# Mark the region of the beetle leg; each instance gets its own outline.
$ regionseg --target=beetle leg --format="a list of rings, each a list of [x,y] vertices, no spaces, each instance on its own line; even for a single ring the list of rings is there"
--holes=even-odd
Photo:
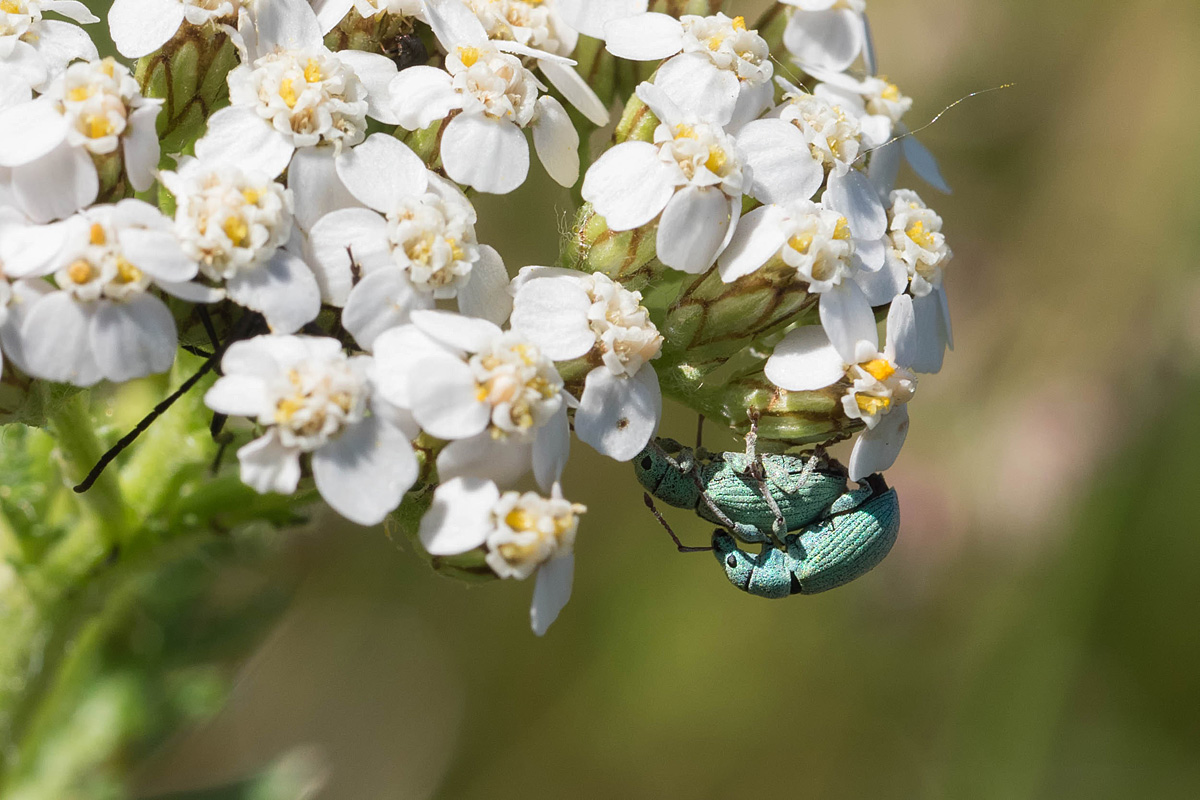
[[[644,502],[658,521],[667,532],[676,546],[679,552],[683,553],[702,552],[710,552],[714,549],[712,546],[704,547],[693,547],[683,545],[677,536],[658,510],[652,499],[648,493],[644,493]]]

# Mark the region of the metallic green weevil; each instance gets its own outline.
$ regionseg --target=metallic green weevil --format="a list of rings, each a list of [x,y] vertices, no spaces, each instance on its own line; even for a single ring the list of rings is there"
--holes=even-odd
[[[773,541],[779,547],[786,532],[798,530],[824,516],[847,488],[847,475],[828,460],[815,455],[808,458],[793,455],[755,454],[753,438],[748,438],[747,453],[729,452],[712,455],[686,447],[670,439],[655,439],[633,460],[638,480],[653,496],[674,507],[694,510],[704,519],[724,526],[744,543]]]
[[[712,549],[733,585],[751,594],[768,598],[780,598],[796,594],[813,594],[841,586],[861,576],[879,564],[890,551],[897,537],[900,523],[898,500],[895,490],[888,488],[881,475],[871,475],[861,488],[845,493],[832,506],[829,514],[784,539],[785,550],[765,545],[761,553],[750,553],[741,548],[727,531],[719,529],[712,536]]]

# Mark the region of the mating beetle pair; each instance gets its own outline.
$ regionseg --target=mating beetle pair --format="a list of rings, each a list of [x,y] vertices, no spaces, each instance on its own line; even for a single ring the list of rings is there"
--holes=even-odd
[[[879,475],[869,476],[858,489],[847,490],[847,473],[820,451],[807,459],[796,455],[756,454],[753,427],[745,453],[728,452],[711,456],[668,439],[653,440],[634,461],[638,481],[652,494],[671,506],[693,509],[703,518],[723,526],[714,531],[711,547],[686,547],[679,541],[646,494],[645,501],[682,552],[713,551],[733,585],[751,594],[769,598],[816,593],[841,586],[868,572],[888,554],[899,531],[898,497]],[[761,553],[747,552],[738,542],[763,545]]]

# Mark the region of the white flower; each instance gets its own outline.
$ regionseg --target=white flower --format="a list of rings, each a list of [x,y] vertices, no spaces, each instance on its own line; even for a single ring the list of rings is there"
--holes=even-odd
[[[812,74],[821,81],[813,90],[814,95],[827,101],[832,105],[852,114],[859,120],[862,136],[862,143],[868,148],[875,148],[886,143],[892,137],[896,126],[913,105],[912,99],[902,94],[897,86],[880,77],[868,76],[860,79],[841,73],[814,70]]]
[[[917,343],[912,300],[905,294],[892,301],[887,320],[887,343],[882,353],[878,348],[878,334],[873,320],[856,330],[857,342],[853,358],[847,361],[838,352],[821,329],[805,326],[791,332],[778,344],[765,366],[766,377],[781,388],[790,391],[814,391],[844,380],[848,385],[841,402],[848,418],[861,420],[867,427],[855,443],[849,463],[850,478],[857,481],[873,473],[884,471],[894,463],[906,436],[909,424],[907,405],[915,390],[916,376],[909,370]]]
[[[647,12],[649,0],[557,0],[556,5],[559,12],[567,23],[577,31],[593,38],[603,39],[605,35],[605,28],[608,22]]]
[[[771,105],[774,91],[770,81],[773,71],[768,44],[754,31],[748,30],[743,17],[730,18],[721,13],[711,16],[684,15],[678,19],[659,13],[646,13],[610,22],[605,27],[606,46],[610,53],[622,58],[650,61],[668,59],[657,71],[654,81],[675,103],[686,110],[710,104],[736,106],[728,115],[733,125],[739,125],[757,117]]]
[[[840,72],[851,66],[860,53],[864,55],[868,73],[874,73],[874,60],[871,52],[870,39],[864,14],[866,5],[865,0],[780,0],[786,4],[796,7],[784,32],[784,43],[798,65],[807,70],[811,68]]]
[[[212,164],[185,157],[176,172],[164,172],[159,176],[164,187],[176,197],[175,230],[185,252],[197,262],[202,276],[224,288],[210,297],[196,296],[194,300],[216,300],[225,295],[238,304],[263,314],[273,333],[293,333],[318,316],[321,300],[318,282],[305,261],[283,248],[293,236],[291,192],[255,168],[224,162]]]
[[[376,378],[384,397],[397,406],[409,409],[418,423],[429,435],[450,441],[437,458],[438,475],[444,480],[459,476],[487,478],[506,486],[532,470],[540,486],[547,488],[559,479],[568,454],[569,440],[563,383],[551,360],[519,332],[503,332],[491,322],[440,311],[417,310],[411,313],[412,323],[387,330],[375,339]]]
[[[926,206],[917,193],[910,190],[895,190],[891,195],[888,260],[904,271],[910,282],[908,288],[914,299],[918,344],[912,365],[917,372],[935,373],[940,371],[946,347],[953,344],[948,298],[943,283],[945,267],[953,256],[941,231],[942,218]]]
[[[398,122],[385,103],[388,82],[396,75],[396,64],[382,55],[349,50],[333,53],[324,46],[319,23],[311,7],[303,0],[262,0],[257,5],[253,30],[247,30],[247,61],[228,74],[231,105],[210,117],[206,133],[195,145],[195,154],[205,162],[255,163],[262,173],[274,177],[288,169],[287,184],[294,194],[295,218],[301,229],[307,230],[325,213],[355,203],[337,179],[334,159],[366,137],[367,116],[391,125]]]
[[[266,428],[263,436],[238,449],[242,481],[259,492],[294,493],[301,475],[300,456],[308,452],[317,489],[335,511],[360,525],[376,525],[397,507],[417,477],[418,466],[410,442],[417,433],[408,416],[381,399],[370,381],[371,357],[365,356],[346,357],[338,340],[320,337],[268,335],[232,344],[222,359],[223,375],[204,396],[207,406],[220,413],[250,417]]]
[[[170,221],[151,205],[130,198],[112,206],[97,206],[58,224],[27,228],[22,246],[5,260],[8,274],[23,276],[52,275],[57,289],[32,302],[20,330],[29,373],[38,377],[87,387],[103,379],[118,382],[168,370],[174,361],[177,344],[175,321],[164,303],[149,290],[155,286],[173,293],[188,294],[183,283],[196,275],[198,265],[181,250]]]
[[[530,266],[517,278],[512,321],[512,329],[528,337],[547,357],[559,362],[585,358],[596,365],[587,375],[574,422],[576,436],[600,452],[619,461],[628,461],[640,452],[657,430],[661,414],[662,398],[657,376],[649,361],[659,356],[663,339],[641,303],[641,293],[628,291],[601,273],[588,274]]]
[[[447,51],[446,70],[420,65],[401,71],[390,84],[392,108],[403,128],[419,130],[458,111],[441,132],[440,152],[443,166],[450,179],[485,193],[506,194],[523,184],[528,174],[529,153],[523,130],[532,128],[535,150],[552,179],[564,186],[574,186],[579,174],[579,135],[562,105],[554,97],[538,95],[543,87],[515,54],[536,58],[541,65],[555,61],[569,65],[572,61],[510,41],[491,42],[478,18],[459,0],[426,0],[426,11],[438,40]]]
[[[380,14],[386,13],[416,18],[425,21],[422,0],[313,0],[312,5],[320,23],[322,34],[327,33],[339,24],[353,7],[362,19],[371,19]]]
[[[99,57],[95,46],[86,32],[76,25],[54,19],[43,19],[44,10],[60,14],[81,24],[94,23],[100,21],[82,3],[75,0],[0,0],[0,70],[5,90],[22,93],[22,100],[30,99],[29,90],[44,91],[46,84],[55,78],[75,59],[95,60]]]
[[[476,478],[455,478],[441,484],[435,491],[432,505],[420,523],[420,538],[427,551],[434,556],[457,555],[481,547],[487,548],[486,562],[499,577],[523,580],[536,572],[537,576],[531,610],[531,625],[536,635],[543,635],[569,600],[572,588],[574,559],[573,549],[580,515],[586,512],[586,507],[565,501],[558,483],[554,484],[549,499],[535,493],[501,492],[494,482]]]
[[[661,215],[656,239],[658,258],[667,266],[694,274],[707,271],[730,238],[741,212],[741,197],[749,184],[744,154],[736,141],[717,122],[685,114],[653,84],[642,83],[636,92],[662,122],[655,131],[654,143],[626,141],[609,149],[590,167],[583,182],[582,195],[606,221],[610,230],[630,230],[645,225]]]
[[[781,79],[777,80],[785,91],[784,102],[776,112],[779,118],[794,125],[800,131],[809,147],[813,158],[828,170],[838,163],[853,164],[858,158],[863,142],[862,129],[858,118],[823,97],[810,94]]]
[[[158,50],[171,39],[185,21],[192,26],[200,26],[210,23],[236,24],[238,14],[244,5],[242,0],[114,0],[108,15],[110,32],[114,43],[120,53],[129,58],[139,58]]]
[[[411,310],[433,308],[436,300],[456,298],[461,312],[501,323],[508,316],[512,301],[506,290],[508,278],[501,258],[493,248],[477,244],[474,226],[477,214],[460,189],[426,169],[420,159],[407,147],[386,134],[375,134],[336,163],[339,177],[355,198],[368,207],[337,210],[321,218],[312,229],[309,244],[330,304],[343,307],[343,324],[363,348],[370,349],[375,337],[387,329],[407,322]],[[355,268],[362,274],[355,286]]]
[[[18,206],[33,220],[41,222],[63,217],[94,202],[100,182],[92,156],[103,157],[120,151],[130,184],[139,192],[150,188],[160,154],[155,122],[163,101],[143,98],[129,69],[109,58],[98,61],[72,63],[37,99],[0,110],[0,167],[11,167],[12,191]]]

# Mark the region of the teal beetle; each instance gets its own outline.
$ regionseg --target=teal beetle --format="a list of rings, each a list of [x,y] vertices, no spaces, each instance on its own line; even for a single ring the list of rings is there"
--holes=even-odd
[[[674,507],[694,510],[704,519],[724,526],[745,543],[757,543],[772,540],[781,547],[784,533],[802,528],[827,514],[833,504],[847,490],[847,475],[831,462],[815,455],[811,457],[772,454],[754,455],[753,440],[748,440],[748,453],[728,452],[711,456],[702,451],[697,452],[670,439],[652,440],[634,460],[637,479],[653,496]]]
[[[712,549],[731,583],[750,594],[768,598],[780,598],[796,594],[813,594],[841,586],[867,573],[885,558],[896,540],[900,524],[898,499],[895,490],[887,487],[881,475],[871,475],[860,488],[844,494],[833,503],[828,515],[784,538],[784,549],[766,546],[757,554],[743,550],[726,530],[718,529],[713,533]]]

